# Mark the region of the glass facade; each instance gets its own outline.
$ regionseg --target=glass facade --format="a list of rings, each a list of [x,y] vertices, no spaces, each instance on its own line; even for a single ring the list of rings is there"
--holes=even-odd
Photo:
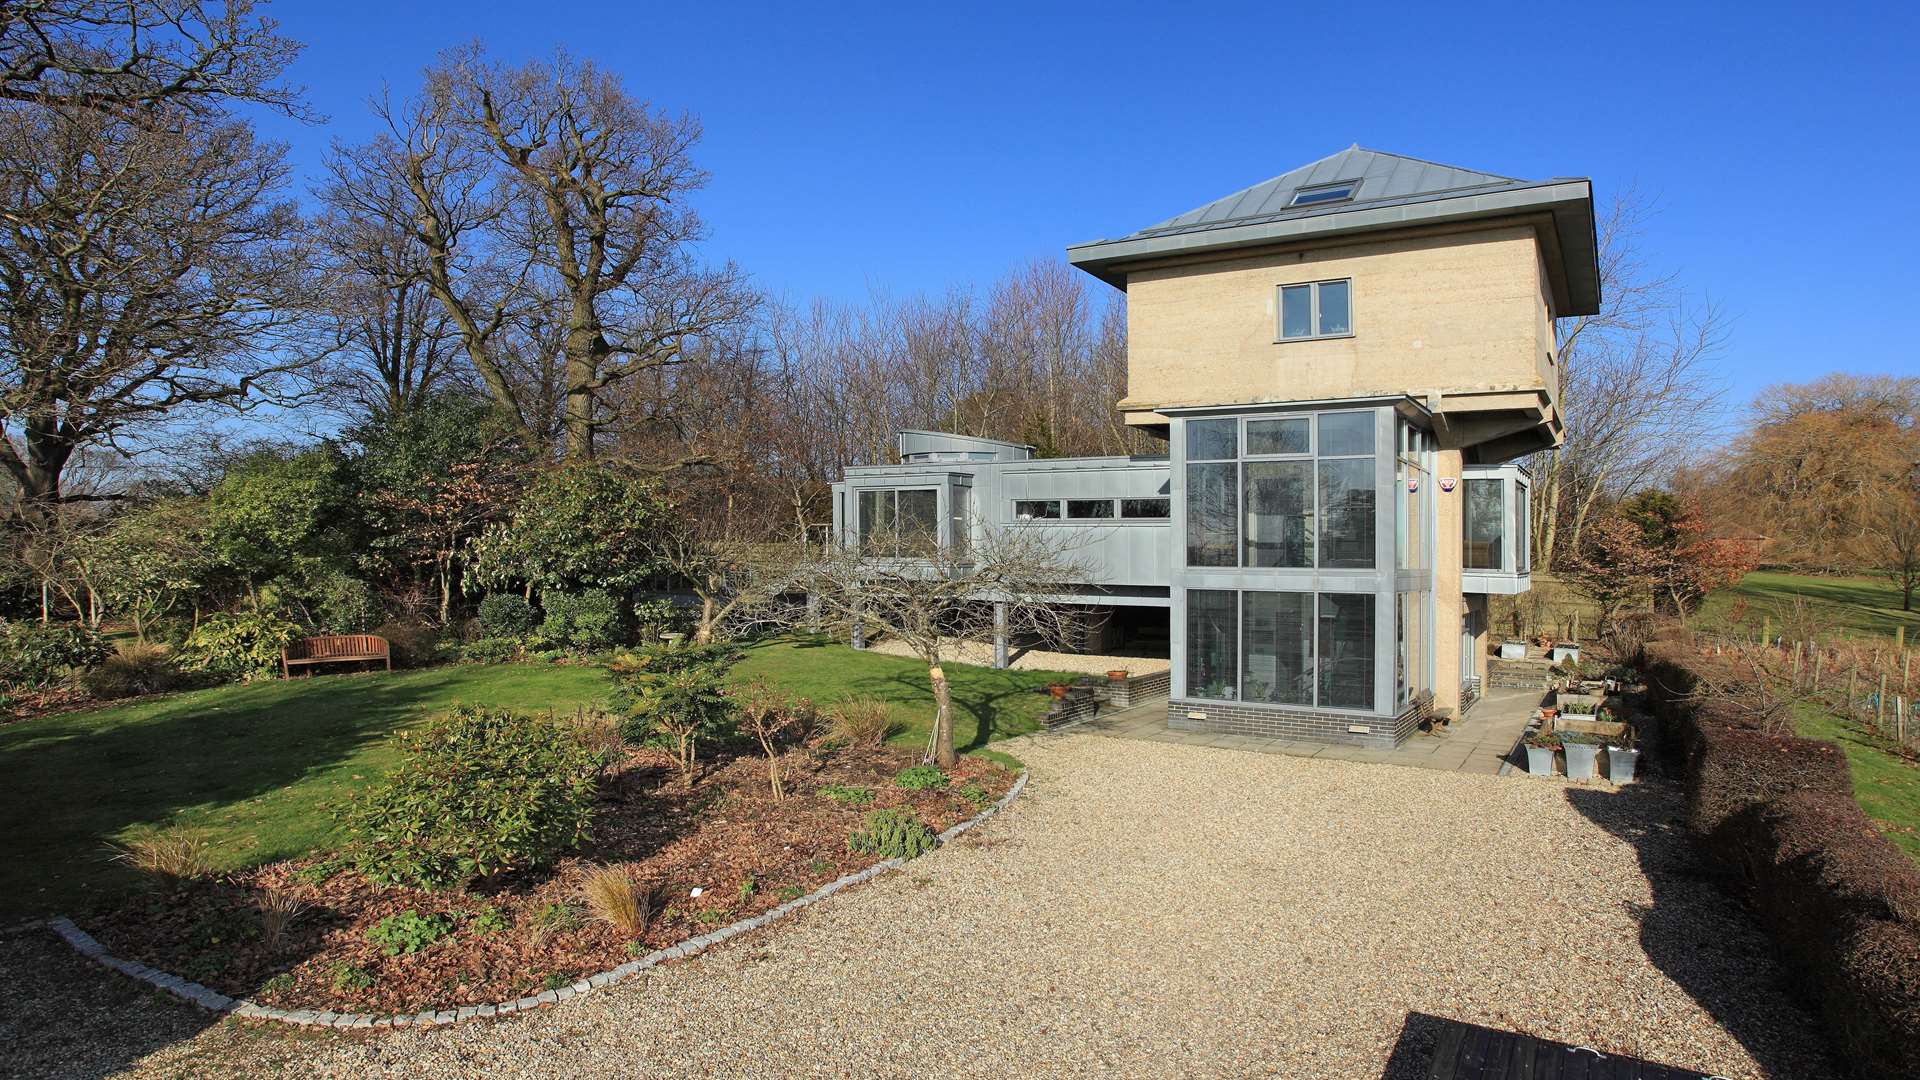
[[[1502,570],[1504,566],[1503,542],[1506,520],[1504,481],[1498,478],[1479,479],[1469,478],[1463,481],[1464,494],[1462,566],[1467,569]]]
[[[930,488],[910,489],[869,489],[858,492],[858,534],[861,547],[882,554],[897,554],[908,548],[922,548],[938,544],[939,524],[938,490]]]
[[[1246,421],[1244,442],[1239,419],[1186,421],[1186,566],[1193,567],[1307,568],[1368,569],[1374,568],[1377,502],[1373,411],[1319,414],[1316,436],[1311,417],[1261,418]]]

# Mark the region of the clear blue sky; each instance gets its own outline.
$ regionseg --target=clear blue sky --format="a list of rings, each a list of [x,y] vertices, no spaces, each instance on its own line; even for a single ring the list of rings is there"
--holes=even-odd
[[[372,133],[364,101],[384,84],[409,92],[437,50],[476,37],[507,60],[564,47],[619,71],[633,94],[701,117],[707,134],[696,156],[714,178],[697,202],[710,226],[709,257],[733,260],[776,295],[856,299],[875,289],[901,293],[985,282],[1015,263],[1148,224],[1354,143],[1518,177],[1591,176],[1600,200],[1633,186],[1658,204],[1646,242],[1648,258],[1733,317],[1725,369],[1736,404],[1764,384],[1836,369],[1920,374],[1913,323],[1920,309],[1920,18],[1907,3],[1513,6],[1270,3],[1254,5],[836,4],[469,3],[281,0],[269,9],[308,48],[294,73],[331,121],[319,129],[268,121],[306,174],[331,138],[359,141]]]

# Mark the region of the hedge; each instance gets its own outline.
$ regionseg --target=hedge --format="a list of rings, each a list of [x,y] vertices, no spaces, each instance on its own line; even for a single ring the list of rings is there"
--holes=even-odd
[[[1650,698],[1661,729],[1661,749],[1679,764],[1686,790],[1689,829],[1705,856],[1744,884],[1753,913],[1817,1008],[1837,1050],[1859,1076],[1875,1080],[1920,1077],[1920,869],[1878,831],[1855,800],[1844,752],[1831,742],[1770,734],[1755,728],[1741,711],[1711,697],[1694,696],[1701,685],[1737,686],[1741,675],[1731,667],[1680,642],[1655,641],[1643,651]]]

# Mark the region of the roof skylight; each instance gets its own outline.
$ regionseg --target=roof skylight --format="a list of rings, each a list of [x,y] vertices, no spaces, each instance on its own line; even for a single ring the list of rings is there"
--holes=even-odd
[[[1359,185],[1359,181],[1348,181],[1299,189],[1288,204],[1289,208],[1323,204],[1349,200],[1353,197]]]

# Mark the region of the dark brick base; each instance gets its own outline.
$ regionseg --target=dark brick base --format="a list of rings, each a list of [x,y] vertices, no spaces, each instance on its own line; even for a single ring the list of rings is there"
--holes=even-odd
[[[1212,702],[1170,701],[1168,726],[1171,730],[1200,731],[1379,748],[1394,748],[1412,734],[1432,709],[1431,695],[1417,699],[1396,717],[1373,717],[1336,714],[1295,707]],[[1365,732],[1350,731],[1350,727],[1367,727]]]
[[[1130,707],[1154,697],[1166,696],[1170,688],[1170,670],[1134,676],[1121,681],[1107,680],[1095,688],[1094,694],[1115,709]]]

